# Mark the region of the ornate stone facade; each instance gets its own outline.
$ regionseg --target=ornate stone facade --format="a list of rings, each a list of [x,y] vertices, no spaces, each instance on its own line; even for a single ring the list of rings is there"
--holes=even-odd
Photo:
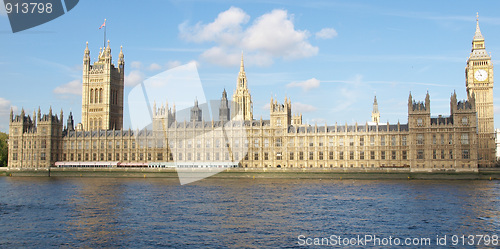
[[[111,48],[108,40],[108,46],[99,52],[98,60],[91,65],[90,58],[90,51],[87,44],[84,54],[83,65],[82,90],[82,118],[83,130],[107,130],[114,129],[119,130],[123,128],[124,67],[124,56],[121,47],[118,62],[118,68],[112,63]]]
[[[485,49],[485,40],[480,30],[478,20],[476,20],[476,29],[472,44],[472,49],[465,69],[466,77],[466,89],[469,98],[474,95],[476,100],[476,109],[478,120],[478,128],[479,164],[483,167],[492,167],[494,163],[495,159],[494,123],[493,92],[493,65],[490,56]]]
[[[408,100],[408,124],[381,123],[376,98],[373,105],[372,122],[361,124],[303,125],[301,114],[292,115],[292,101],[286,97],[283,103],[270,99],[270,120],[253,120],[252,104],[242,60],[233,101],[229,105],[226,90],[223,91],[218,115],[214,114],[215,120],[207,121],[202,119],[202,111],[196,103],[191,112],[190,121],[177,122],[175,105],[171,109],[168,104],[158,107],[154,103],[152,127],[142,130],[121,130],[123,101],[123,54],[121,50],[117,69],[112,65],[109,46],[99,56],[99,61],[90,66],[88,47],[85,51],[84,60],[83,112],[82,117],[83,129],[74,129],[72,114],[68,117],[67,126],[63,129],[63,113],[58,116],[52,115],[52,111],[42,117],[39,111],[31,117],[23,112],[19,115],[10,114],[9,168],[48,168],[58,162],[120,162],[127,165],[139,165],[151,162],[219,162],[228,161],[237,162],[240,167],[319,168],[409,168],[414,171],[450,170],[457,171],[477,171],[479,163],[483,159],[485,166],[492,165],[492,160],[485,156],[491,150],[482,150],[495,140],[489,141],[489,130],[493,125],[489,94],[493,85],[493,74],[490,56],[482,55],[476,59],[475,54],[482,54],[480,46],[485,41],[474,37],[473,52],[466,68],[468,100],[458,101],[455,92],[450,96],[450,116],[432,117],[430,111],[431,102],[429,92],[423,102],[415,101],[410,93]],[[479,83],[472,77],[479,68],[488,69],[489,77]],[[91,108],[102,108],[103,112],[92,112]],[[484,145],[478,148],[483,139]]]

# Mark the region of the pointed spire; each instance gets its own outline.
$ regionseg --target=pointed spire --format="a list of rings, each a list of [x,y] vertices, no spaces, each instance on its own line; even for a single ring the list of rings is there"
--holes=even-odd
[[[120,46],[120,48],[119,59],[118,64],[124,64],[124,57],[123,50],[123,46]]]
[[[52,109],[50,105],[49,110],[49,118],[52,118]]]
[[[374,97],[373,109],[373,113],[377,113],[379,112],[378,107],[378,105],[376,95]]]
[[[476,29],[474,39],[476,41],[480,40],[484,40],[484,38],[481,33],[479,25],[478,17],[478,13],[477,11],[476,20]]]
[[[241,53],[241,61],[240,68],[240,72],[244,72],[244,63],[243,54],[243,50]]]
[[[86,58],[87,57],[88,57],[90,53],[90,51],[88,47],[88,40],[86,43],[86,47],[84,53]]]
[[[13,121],[13,109],[11,106],[10,111],[10,121]]]

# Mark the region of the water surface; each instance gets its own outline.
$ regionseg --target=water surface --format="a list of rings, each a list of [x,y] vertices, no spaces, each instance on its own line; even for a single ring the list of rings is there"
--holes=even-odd
[[[381,237],[428,237],[434,239],[439,235],[497,234],[500,229],[500,186],[498,181],[400,181],[277,179],[207,179],[187,185],[180,186],[177,179],[103,178],[38,178],[0,177],[0,248],[34,247],[131,247],[136,248],[159,247],[248,247],[252,248],[269,247],[300,247],[298,236],[313,237],[328,237],[335,235],[346,237],[369,234]]]

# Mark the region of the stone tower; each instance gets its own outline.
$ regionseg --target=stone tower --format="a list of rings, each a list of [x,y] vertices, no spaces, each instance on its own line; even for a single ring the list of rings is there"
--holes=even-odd
[[[378,105],[376,95],[374,98],[373,108],[371,118],[372,118],[372,122],[377,123],[381,122],[380,121],[380,114],[378,109]]]
[[[270,106],[270,118],[271,126],[275,128],[279,128],[288,129],[292,122],[291,105],[291,100],[285,97],[285,100],[283,104],[279,104],[277,101],[272,98],[271,97]]]
[[[233,95],[232,104],[233,104],[232,111],[232,120],[253,120],[253,109],[251,97],[248,87],[247,82],[246,74],[245,74],[243,58],[243,52],[241,58],[241,62],[239,74],[237,80],[237,87]]]
[[[485,40],[481,33],[479,26],[478,17],[476,20],[476,29],[472,44],[472,48],[465,71],[466,77],[466,87],[468,98],[474,98],[476,107],[478,127],[478,159],[479,167],[489,167],[493,166],[495,158],[494,125],[493,92],[493,65],[490,56],[485,49]]]
[[[225,88],[223,92],[219,109],[219,120],[223,122],[226,122],[230,120],[230,111],[228,103],[227,94],[225,90]]]
[[[198,100],[196,99],[194,103],[194,105],[191,109],[191,113],[190,118],[191,122],[198,122],[202,121],[202,111],[199,107],[198,104]]]
[[[82,124],[84,130],[110,130],[112,129],[121,130],[123,127],[124,66],[124,57],[121,46],[117,67],[112,63],[111,49],[108,41],[107,47],[100,50],[97,61],[91,66],[90,53],[88,46],[88,41],[84,54],[83,64],[82,93]]]

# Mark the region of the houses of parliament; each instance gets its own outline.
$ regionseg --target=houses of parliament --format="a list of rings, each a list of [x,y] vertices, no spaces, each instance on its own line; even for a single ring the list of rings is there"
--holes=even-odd
[[[176,110],[166,105],[152,107],[152,126],[141,130],[123,129],[124,83],[124,54],[120,47],[117,65],[113,64],[110,43],[99,52],[97,61],[91,63],[88,42],[83,56],[82,101],[82,112],[81,123],[75,125],[71,112],[65,122],[62,110],[58,115],[50,109],[45,115],[39,109],[30,116],[22,110],[19,115],[10,114],[8,168],[44,169],[58,165],[83,165],[94,167],[124,165],[141,167],[152,163],[209,162],[233,162],[244,168],[408,168],[412,171],[431,171],[440,170],[463,171],[476,171],[482,167],[493,167],[495,160],[494,123],[493,108],[493,67],[490,55],[485,51],[485,41],[477,22],[471,50],[465,69],[467,100],[458,100],[454,91],[450,97],[450,113],[446,116],[430,116],[431,98],[429,92],[423,101],[416,101],[410,93],[408,99],[408,123],[381,123],[376,96],[374,100],[371,121],[363,124],[307,125],[302,123],[302,114],[292,114],[292,100],[285,98],[283,103],[271,98],[269,120],[254,119],[252,100],[242,58],[234,92],[230,102],[225,89],[220,100],[219,113],[211,120],[203,120],[202,110],[196,101],[190,112],[190,120],[176,120]]]

